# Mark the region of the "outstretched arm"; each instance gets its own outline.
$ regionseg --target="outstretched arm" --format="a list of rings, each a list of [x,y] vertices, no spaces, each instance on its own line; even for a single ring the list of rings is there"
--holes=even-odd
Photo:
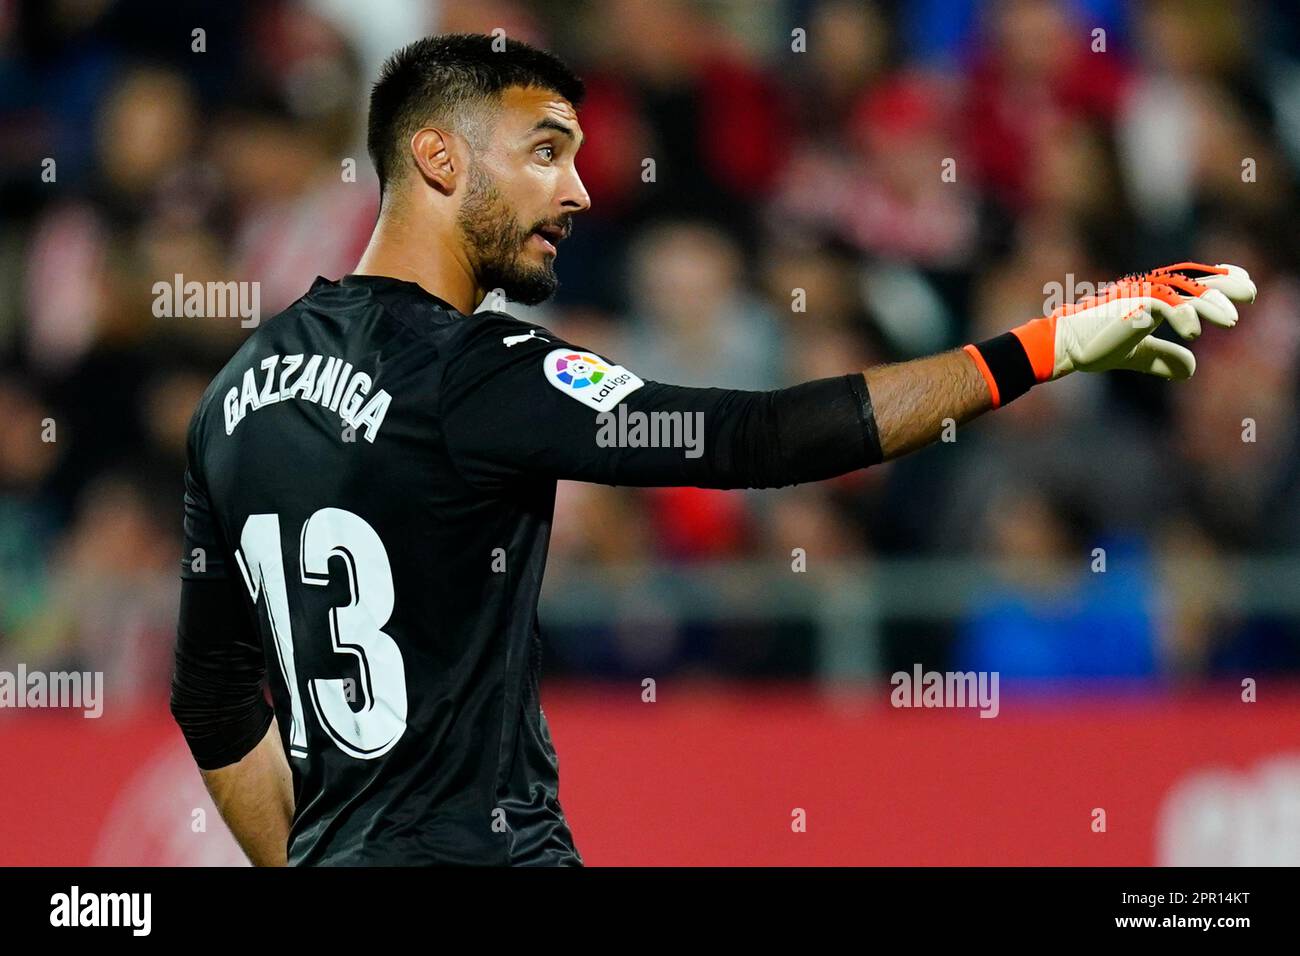
[[[452,457],[465,480],[485,490],[503,490],[515,482],[545,478],[581,480],[615,485],[767,488],[826,479],[913,451],[940,436],[948,418],[959,424],[1011,401],[1034,386],[1079,370],[1131,369],[1173,380],[1190,377],[1196,364],[1189,349],[1151,334],[1164,320],[1187,340],[1200,334],[1202,320],[1228,328],[1238,320],[1234,301],[1253,301],[1255,288],[1242,268],[1184,263],[1118,281],[1101,293],[962,350],[767,392],[683,387],[639,379],[635,372],[535,327],[531,336],[519,336],[522,324],[505,316],[475,316],[450,361],[440,394],[444,435]]]

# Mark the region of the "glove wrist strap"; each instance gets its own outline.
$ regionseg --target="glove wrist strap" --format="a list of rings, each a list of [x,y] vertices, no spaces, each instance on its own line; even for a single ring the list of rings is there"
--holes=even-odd
[[[993,408],[999,408],[1025,393],[1034,385],[1047,378],[1040,378],[1020,333],[1026,327],[1022,327],[976,344],[968,344],[963,348],[972,358],[989,388]],[[1051,365],[1049,361],[1046,377],[1051,376]],[[1036,334],[1031,337],[1031,341],[1042,337]]]

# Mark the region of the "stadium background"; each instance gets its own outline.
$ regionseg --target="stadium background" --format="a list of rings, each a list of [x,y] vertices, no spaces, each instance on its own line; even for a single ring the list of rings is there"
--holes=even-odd
[[[548,638],[544,700],[564,769],[561,795],[588,863],[1300,863],[1300,345],[1296,181],[1300,160],[1300,24],[1291,3],[789,0],[554,2],[0,2],[0,669],[104,671],[105,715],[0,710],[0,864],[238,862],[165,708],[176,603],[184,429],[202,387],[247,332],[236,319],[153,318],[152,283],[172,278],[260,281],[263,316],[355,264],[374,219],[376,190],[362,144],[366,85],[390,50],[426,32],[502,30],[563,54],[589,82],[580,170],[594,202],[560,256],[561,294],[529,316],[649,377],[691,385],[769,388],[956,346],[1039,315],[1055,293],[1182,258],[1245,264],[1262,291],[1237,330],[1205,334],[1195,381],[1175,387],[1126,375],[1074,376],[960,432],[957,442],[833,482],[768,492],[646,491],[562,484],[541,620]],[[915,666],[1000,673],[1000,715],[890,708],[888,674]],[[807,811],[807,833],[791,832],[795,808]],[[1258,703],[1242,702],[1244,679],[1256,682]]]

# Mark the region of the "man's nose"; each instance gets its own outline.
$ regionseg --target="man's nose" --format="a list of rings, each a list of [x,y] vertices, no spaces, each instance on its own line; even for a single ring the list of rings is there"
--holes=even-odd
[[[581,212],[590,208],[591,203],[590,198],[579,176],[575,170],[571,175],[566,185],[561,204],[565,211],[571,214]]]

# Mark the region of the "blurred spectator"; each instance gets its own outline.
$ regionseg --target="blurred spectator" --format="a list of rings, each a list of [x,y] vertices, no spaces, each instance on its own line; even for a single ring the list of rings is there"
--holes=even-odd
[[[0,644],[41,608],[46,595],[49,554],[62,517],[50,493],[50,478],[59,455],[58,426],[50,411],[21,381],[8,377],[0,377],[0,452]]]
[[[682,385],[764,389],[783,385],[779,371],[783,353],[777,324],[767,307],[749,291],[740,250],[723,234],[703,224],[680,223],[652,227],[639,237],[630,255],[630,285],[632,290],[631,333],[627,347],[643,377]]]
[[[1004,566],[1002,590],[985,596],[958,641],[953,663],[955,669],[999,672],[1005,681],[1020,678],[1144,678],[1156,674],[1157,642],[1153,619],[1155,586],[1149,558],[1141,547],[1119,541],[1102,541],[1079,532],[1088,524],[1063,501],[1055,501],[1035,487],[1005,485],[989,503],[980,540],[987,542],[988,556]]]
[[[143,485],[123,475],[104,475],[90,486],[68,531],[56,549],[50,577],[48,603],[17,630],[4,655],[6,662],[23,661],[32,669],[103,671],[110,702],[126,706],[166,685],[171,671],[170,649],[180,597],[174,582],[180,538],[166,532],[166,518],[148,497]]]

